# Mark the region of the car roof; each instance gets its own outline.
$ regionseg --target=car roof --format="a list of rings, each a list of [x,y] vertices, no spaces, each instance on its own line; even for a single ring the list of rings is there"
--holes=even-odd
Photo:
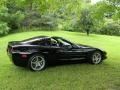
[[[47,36],[35,36],[37,37],[33,37],[28,39],[22,40],[25,41],[26,41],[34,39],[46,38],[50,38]]]
[[[37,36],[35,37],[34,37],[27,39],[20,41],[23,43],[27,43],[36,41],[45,39],[49,39],[51,37],[47,36]]]
[[[50,38],[59,39],[64,39],[61,37],[57,36],[53,36]]]
[[[21,41],[21,43],[29,43],[40,40],[44,40],[52,38],[55,39],[64,39],[64,38],[57,36],[51,36],[53,37],[45,36],[38,36],[34,37],[27,39]]]

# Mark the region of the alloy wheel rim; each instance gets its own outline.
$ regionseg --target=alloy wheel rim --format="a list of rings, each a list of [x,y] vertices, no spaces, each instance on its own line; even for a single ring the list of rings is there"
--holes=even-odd
[[[43,57],[39,56],[36,56],[32,58],[31,63],[31,68],[36,71],[38,71],[44,68],[45,64],[45,61]]]
[[[94,64],[99,64],[101,60],[101,54],[99,53],[94,53],[94,54],[92,58]]]

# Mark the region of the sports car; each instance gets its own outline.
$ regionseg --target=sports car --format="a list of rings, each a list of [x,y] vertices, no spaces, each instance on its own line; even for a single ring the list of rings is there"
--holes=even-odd
[[[71,61],[81,60],[85,60],[92,64],[99,64],[108,57],[106,57],[106,52],[98,48],[93,47],[85,45],[80,44],[76,44],[72,42],[61,37],[51,36],[53,37],[45,36],[37,36],[32,38],[20,41],[14,41],[8,42],[7,52],[10,59],[16,66],[28,67],[32,70],[35,71],[39,71],[44,69],[49,63],[50,62],[61,61],[67,60],[68,62]]]

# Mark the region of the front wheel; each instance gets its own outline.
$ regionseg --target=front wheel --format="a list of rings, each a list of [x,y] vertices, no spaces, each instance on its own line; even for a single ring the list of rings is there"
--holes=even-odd
[[[95,51],[91,56],[90,63],[95,64],[100,64],[102,61],[102,55],[100,51]]]
[[[31,56],[28,63],[28,67],[32,70],[35,71],[39,71],[43,70],[46,66],[46,60],[45,59],[42,55],[36,54],[32,56]]]

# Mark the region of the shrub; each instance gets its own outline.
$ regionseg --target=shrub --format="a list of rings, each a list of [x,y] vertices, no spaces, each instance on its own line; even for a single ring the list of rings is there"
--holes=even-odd
[[[63,23],[63,30],[68,31],[74,31],[79,32],[77,31],[82,32],[84,31],[82,30],[81,27],[79,23],[79,20],[75,19],[71,19],[73,20],[68,20],[68,21]]]
[[[62,29],[66,31],[74,31],[74,30],[73,26],[71,22],[64,22],[63,24],[63,28]]]
[[[100,34],[113,35],[115,35],[120,36],[120,24],[116,23],[109,23],[105,25],[100,29]]]
[[[8,8],[4,7],[1,7],[0,10],[0,22],[4,21],[2,22],[8,22],[9,17]]]
[[[50,30],[52,30],[57,28],[58,24],[57,23],[57,19],[50,15],[42,15],[40,14],[36,11],[30,11],[32,12],[27,12],[25,15],[24,21],[22,22],[22,26],[26,27],[35,28],[39,28],[43,29],[41,28],[48,30],[52,29]]]
[[[8,9],[5,7],[1,7],[0,10],[0,36],[2,36],[8,34],[10,29],[8,26],[7,21],[8,23],[8,16],[9,18]]]
[[[2,36],[8,34],[10,29],[7,25],[7,23],[5,23],[1,22],[0,25],[0,36]]]
[[[4,22],[6,23],[1,23],[1,27],[5,27],[5,24],[8,28],[9,26],[9,30],[10,28],[12,32],[21,27],[21,24],[24,18],[24,14],[20,11],[18,11],[14,13],[9,13],[9,9],[7,7],[4,7],[0,8],[0,22]],[[1,32],[3,31],[2,29]],[[6,30],[6,29],[5,28],[5,30]],[[7,33],[6,32],[6,34],[7,34]]]
[[[14,31],[12,30],[16,30],[20,28],[21,27],[22,27],[21,23],[22,23],[25,17],[25,15],[20,11],[15,12],[17,13],[8,14],[10,15],[8,19],[8,24],[12,31],[13,33]]]

